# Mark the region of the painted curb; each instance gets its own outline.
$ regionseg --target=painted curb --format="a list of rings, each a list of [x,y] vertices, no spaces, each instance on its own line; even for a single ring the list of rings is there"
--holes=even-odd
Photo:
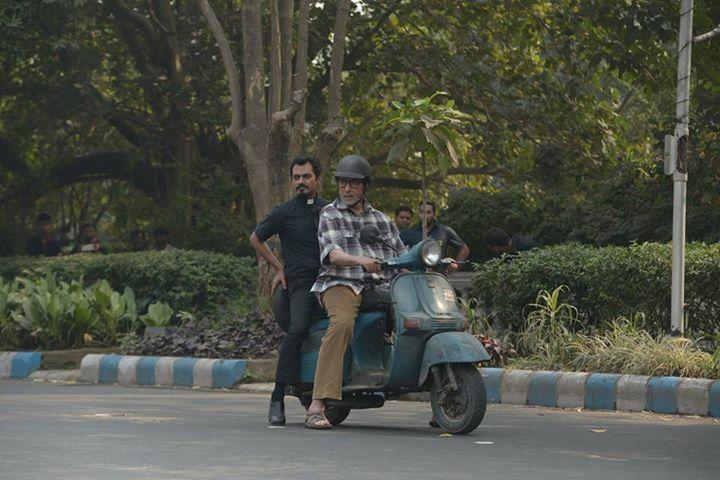
[[[92,354],[84,357],[81,363],[80,380],[85,382],[102,383],[116,383],[122,385],[147,385],[230,389],[242,380],[245,374],[247,362],[243,360],[204,359],[185,357],[148,357]]]
[[[497,368],[481,368],[489,403],[494,403],[599,410],[621,410],[720,417],[720,380],[673,377],[655,377],[598,373],[512,370]],[[268,393],[272,391],[273,383],[238,385],[245,375],[252,367],[254,360],[203,359],[186,357],[147,357],[89,354],[82,359],[78,380],[86,382],[179,387],[232,389],[248,393]],[[15,352],[0,353],[0,374],[11,371],[10,360]],[[429,396],[427,392],[401,394],[402,400],[427,401]],[[52,381],[62,375],[47,375],[37,372],[32,378]],[[39,365],[40,354],[36,353],[32,365]],[[30,362],[29,356],[22,361]]]
[[[558,380],[557,387],[557,407],[566,408],[583,408],[585,396],[585,384],[590,374],[579,372],[564,372]]]
[[[645,411],[647,403],[647,384],[650,378],[649,376],[629,375],[621,375],[616,386],[616,407],[618,410],[631,411]]]
[[[709,390],[714,381],[707,379],[683,378],[678,387],[677,395],[678,413],[683,414],[704,416],[708,416],[710,407],[709,402]]]
[[[501,385],[501,395],[502,403],[523,405],[527,405],[527,397],[530,377],[535,372],[523,370],[508,370],[503,374]]]
[[[659,413],[674,414],[678,413],[678,404],[677,395],[678,389],[681,379],[680,377],[652,377],[648,383],[647,410]]]
[[[557,382],[562,373],[553,371],[537,371],[530,377],[528,385],[527,404],[530,405],[553,407],[557,407]]]
[[[486,390],[487,399],[488,403],[502,403],[502,397],[501,393],[502,389],[502,377],[505,369],[500,368],[482,368],[481,370]]]
[[[0,352],[0,378],[5,378],[22,379],[27,377],[39,368],[42,358],[42,352]]]
[[[585,408],[593,410],[616,410],[616,385],[620,375],[615,374],[593,373],[587,379],[585,385]]]

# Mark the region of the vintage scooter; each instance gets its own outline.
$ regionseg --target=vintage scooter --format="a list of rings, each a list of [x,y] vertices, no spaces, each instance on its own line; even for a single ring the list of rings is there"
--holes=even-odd
[[[390,282],[365,291],[349,348],[344,358],[343,399],[327,401],[326,416],[331,424],[338,425],[346,419],[352,409],[379,408],[387,400],[412,392],[430,391],[431,407],[435,418],[441,428],[450,433],[465,434],[474,431],[483,419],[486,409],[486,392],[482,376],[475,365],[490,358],[479,340],[465,331],[469,324],[458,308],[455,291],[445,276],[439,272],[446,270],[452,259],[441,259],[441,246],[435,239],[426,239],[405,253],[381,263],[382,270],[404,270]],[[302,348],[300,382],[292,391],[306,408],[311,402],[316,363],[322,339],[328,326],[328,318],[314,321]],[[368,244],[384,242],[375,226],[365,226],[360,233],[360,241]]]

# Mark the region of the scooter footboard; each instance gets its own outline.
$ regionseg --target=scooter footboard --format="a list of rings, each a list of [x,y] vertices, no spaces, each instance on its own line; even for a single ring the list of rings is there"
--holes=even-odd
[[[430,338],[426,345],[423,357],[418,381],[418,385],[423,385],[427,377],[431,367],[438,364],[453,363],[477,363],[490,359],[489,355],[478,339],[471,335],[463,332],[446,332],[439,333]]]

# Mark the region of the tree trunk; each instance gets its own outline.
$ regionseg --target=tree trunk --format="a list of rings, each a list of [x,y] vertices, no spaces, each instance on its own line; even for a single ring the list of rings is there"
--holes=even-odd
[[[345,120],[340,111],[341,85],[345,43],[350,7],[350,0],[339,0],[336,16],[333,38],[331,58],[327,120],[326,126],[321,133],[317,150],[317,156],[323,166],[324,171],[328,171],[331,158],[344,133]]]

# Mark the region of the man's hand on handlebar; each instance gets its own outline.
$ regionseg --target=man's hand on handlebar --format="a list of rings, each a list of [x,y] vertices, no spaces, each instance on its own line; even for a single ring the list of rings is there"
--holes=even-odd
[[[357,259],[358,265],[362,267],[366,272],[371,273],[381,273],[381,266],[380,262],[376,259],[368,257],[360,256]]]

